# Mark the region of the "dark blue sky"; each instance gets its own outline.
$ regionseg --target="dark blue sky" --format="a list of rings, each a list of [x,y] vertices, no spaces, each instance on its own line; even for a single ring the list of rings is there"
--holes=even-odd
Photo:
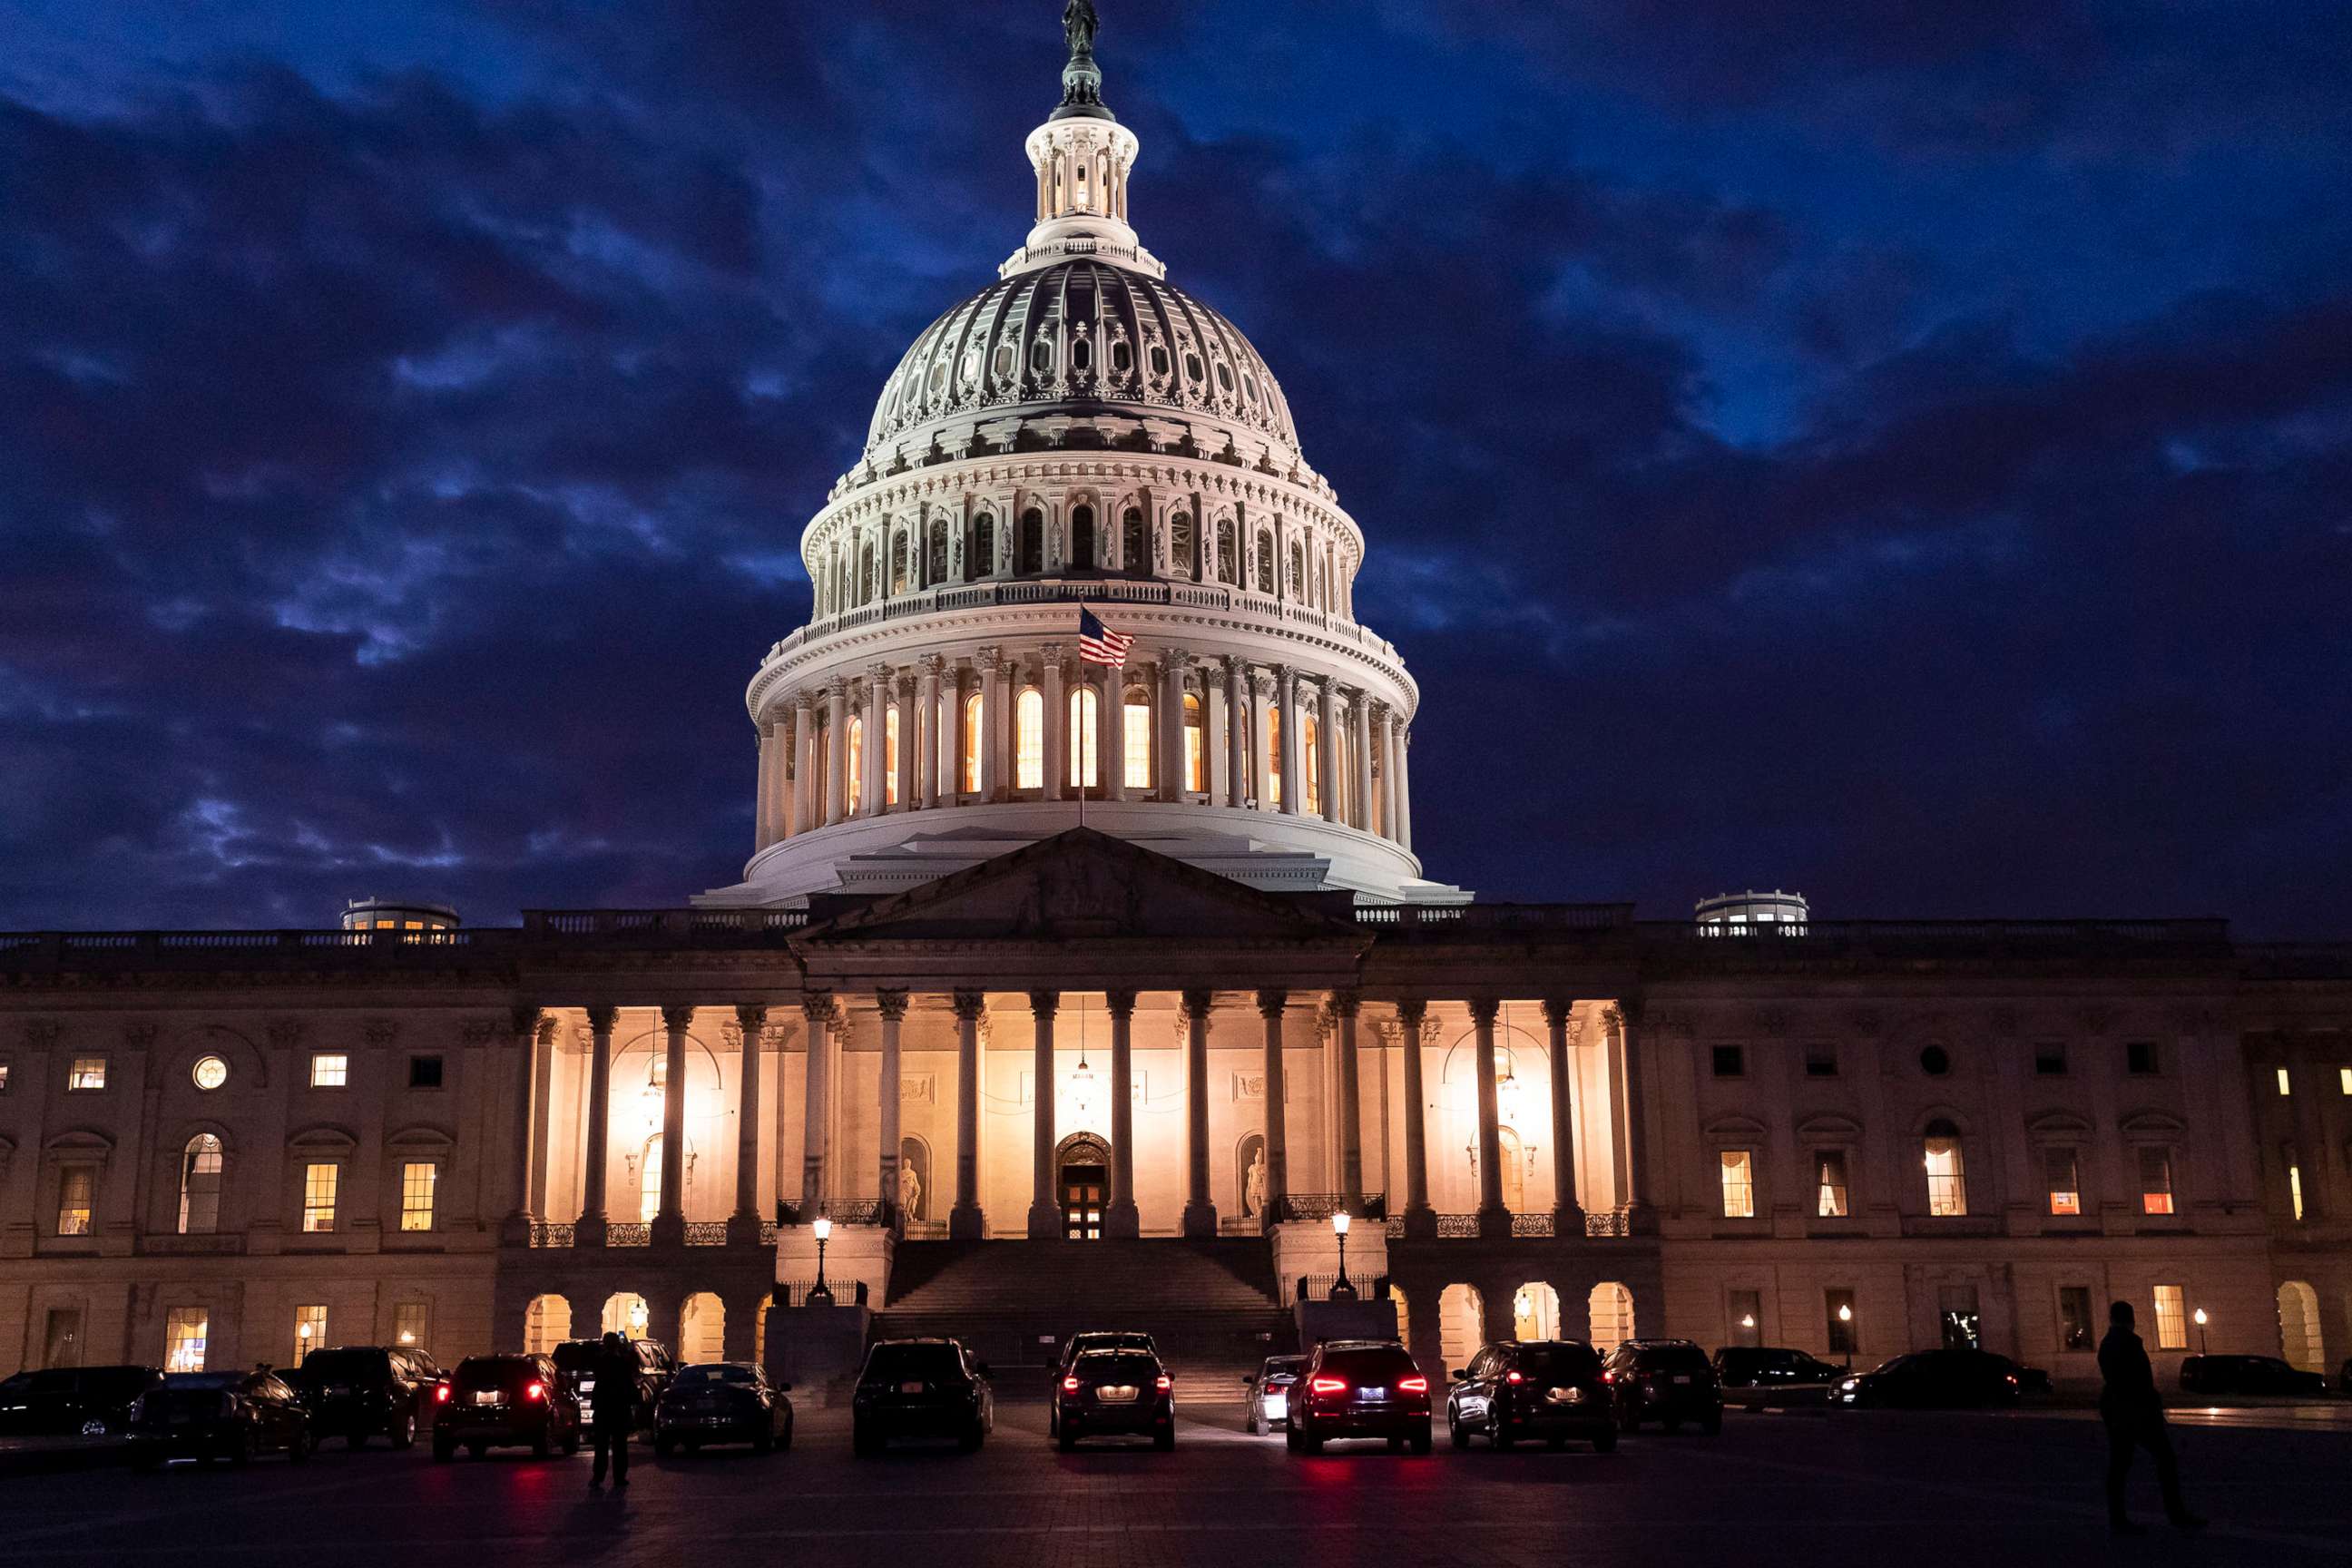
[[[1634,899],[1661,917],[1723,887],[1792,886],[1827,914],[2229,913],[2256,935],[2352,931],[2352,9],[2272,0],[1363,1],[1100,0],[1108,100],[1144,141],[1132,211],[1147,244],[1251,335],[1286,385],[1307,448],[1371,540],[1357,605],[1420,677],[1415,829],[1430,873],[1504,899]],[[1057,97],[1059,2],[670,0],[569,5],[551,0],[0,0],[0,927],[326,923],[346,896],[424,891],[494,923],[523,906],[668,902],[734,878],[751,837],[752,741],[740,694],[761,652],[806,616],[797,532],[860,447],[875,393],[911,336],[1018,245],[1031,199],[1020,140]]]

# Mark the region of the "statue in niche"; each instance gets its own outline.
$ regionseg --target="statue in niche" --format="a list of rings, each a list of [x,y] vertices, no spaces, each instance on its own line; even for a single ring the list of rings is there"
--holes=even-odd
[[[1249,1218],[1258,1217],[1264,1213],[1268,1194],[1269,1172],[1264,1139],[1253,1133],[1245,1142],[1244,1156],[1246,1163],[1242,1184],[1243,1216]]]

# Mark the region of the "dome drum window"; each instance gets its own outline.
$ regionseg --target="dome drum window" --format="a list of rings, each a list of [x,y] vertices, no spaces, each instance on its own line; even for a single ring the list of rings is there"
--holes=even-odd
[[[1083,376],[1091,372],[1093,362],[1093,353],[1091,343],[1083,337],[1072,343],[1069,355],[1071,367],[1075,374]]]
[[[1186,379],[1190,382],[1197,384],[1204,379],[1204,368],[1202,361],[1197,353],[1188,352],[1184,357],[1184,365]]]
[[[1164,381],[1170,374],[1170,358],[1164,346],[1156,342],[1150,348],[1150,364],[1152,376]]]

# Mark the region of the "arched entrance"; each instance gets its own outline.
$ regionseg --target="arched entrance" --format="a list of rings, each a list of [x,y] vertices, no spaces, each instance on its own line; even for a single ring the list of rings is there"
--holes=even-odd
[[[1473,1285],[1458,1283],[1446,1286],[1440,1295],[1439,1310],[1442,1361],[1448,1371],[1466,1366],[1485,1342],[1484,1308],[1480,1293]]]
[[[1108,1189],[1111,1151],[1106,1140],[1094,1133],[1080,1131],[1062,1140],[1055,1153],[1056,1185],[1066,1239],[1101,1239],[1104,1214],[1108,1205]]]
[[[649,1320],[649,1310],[644,1297],[632,1292],[618,1292],[608,1297],[602,1310],[600,1331],[604,1332],[618,1332],[632,1341],[646,1338]]]
[[[1557,1291],[1548,1282],[1533,1281],[1520,1286],[1514,1298],[1514,1337],[1522,1342],[1552,1341],[1560,1338],[1560,1304]]]
[[[2306,1283],[2293,1280],[2283,1283],[2276,1293],[2283,1355],[2293,1365],[2305,1371],[2326,1371],[2326,1361],[2315,1291]]]
[[[562,1295],[545,1294],[532,1299],[526,1310],[524,1347],[528,1353],[551,1353],[556,1345],[570,1338],[572,1313],[569,1300]]]
[[[681,1363],[719,1362],[724,1360],[725,1313],[721,1298],[709,1291],[689,1295],[682,1305],[677,1358]]]
[[[1605,1281],[1594,1286],[1589,1295],[1590,1342],[1604,1354],[1635,1334],[1634,1303],[1631,1291],[1620,1282]]]

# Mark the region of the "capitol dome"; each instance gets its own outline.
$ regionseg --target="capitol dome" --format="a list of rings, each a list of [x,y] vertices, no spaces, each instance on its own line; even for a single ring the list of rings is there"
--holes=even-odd
[[[915,340],[881,391],[863,451],[801,532],[801,554],[814,592],[811,621],[771,647],[746,695],[759,742],[754,852],[740,884],[704,895],[705,903],[788,907],[826,891],[896,891],[1084,824],[1260,888],[1348,889],[1366,902],[1458,902],[1462,890],[1423,879],[1412,852],[1408,736],[1420,695],[1395,647],[1357,620],[1354,590],[1366,540],[1327,481],[1303,460],[1289,404],[1265,360],[1228,319],[1173,284],[1129,222],[1130,185],[1140,143],[1102,101],[1090,10],[1075,8],[1062,101],[1024,143],[1034,185],[1032,228],[990,283],[944,312]]]

